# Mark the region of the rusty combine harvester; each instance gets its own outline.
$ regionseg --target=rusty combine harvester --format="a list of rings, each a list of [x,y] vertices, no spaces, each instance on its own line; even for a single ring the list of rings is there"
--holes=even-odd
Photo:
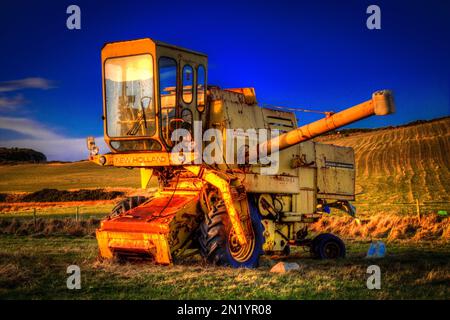
[[[174,259],[197,250],[210,263],[235,267],[257,267],[261,253],[289,253],[291,246],[308,246],[313,256],[321,259],[345,257],[345,246],[339,238],[331,234],[322,234],[312,239],[308,239],[308,224],[315,222],[331,208],[341,209],[353,215],[355,210],[350,203],[355,197],[355,173],[354,154],[351,148],[322,144],[311,141],[314,137],[373,115],[386,115],[394,112],[394,103],[390,91],[380,91],[373,94],[370,100],[298,128],[295,113],[258,106],[253,88],[225,89],[207,85],[207,55],[163,43],[146,38],[137,40],[109,43],[102,48],[104,136],[111,153],[100,155],[92,137],[87,139],[91,161],[103,166],[140,168],[142,188],[146,189],[152,176],[158,177],[159,189],[150,197],[131,197],[120,202],[96,232],[101,257],[109,259],[114,257],[147,256],[161,264],[171,264]],[[223,140],[228,142],[249,128],[279,130],[281,134],[260,144],[258,149],[267,151],[266,159],[277,154],[277,172],[264,172],[270,164],[256,161],[258,154],[248,152],[249,136],[243,135],[246,149],[244,163],[206,163],[196,150],[172,152],[175,145],[172,134],[180,128],[193,135],[195,145],[203,147],[207,144],[201,137],[196,142],[195,123],[201,121],[200,135],[208,129],[215,129],[223,134]],[[235,157],[243,150],[223,144]]]

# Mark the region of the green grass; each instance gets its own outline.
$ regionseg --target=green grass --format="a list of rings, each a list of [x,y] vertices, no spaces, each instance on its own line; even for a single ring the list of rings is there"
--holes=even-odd
[[[31,192],[40,190],[46,188],[54,188],[64,190],[70,189],[91,188],[104,188],[108,187],[121,188],[140,188],[140,179],[139,170],[135,169],[131,170],[123,168],[103,167],[86,161],[82,162],[57,164],[34,164],[4,165],[0,166],[0,192]]]
[[[83,238],[57,237],[39,238],[2,235],[0,239],[0,299],[395,299],[448,299],[450,292],[449,280],[450,260],[450,244],[437,244],[432,242],[416,243],[388,243],[388,257],[377,260],[365,260],[364,256],[369,244],[361,242],[348,242],[348,258],[338,261],[318,261],[307,258],[305,254],[298,251],[295,257],[289,259],[299,263],[300,270],[282,274],[274,274],[269,272],[271,266],[276,262],[268,257],[263,258],[261,267],[253,270],[212,267],[204,265],[197,256],[168,267],[159,266],[148,263],[131,263],[121,264],[97,261],[97,248],[95,239],[89,237]],[[367,290],[366,285],[366,268],[372,264],[378,264],[382,271],[382,290]],[[80,265],[82,278],[82,290],[67,290],[66,285],[66,267],[72,264]]]

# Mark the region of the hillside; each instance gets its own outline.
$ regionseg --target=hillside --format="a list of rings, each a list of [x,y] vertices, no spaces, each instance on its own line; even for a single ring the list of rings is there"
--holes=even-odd
[[[392,127],[364,132],[345,132],[321,137],[316,140],[321,142],[353,147],[355,152],[357,171],[357,205],[368,211],[388,209],[394,211],[396,205],[408,208],[408,212],[415,210],[414,204],[417,198],[426,209],[450,209],[450,117],[424,122],[419,122],[398,127]]]
[[[46,156],[42,153],[31,149],[19,148],[8,148],[0,147],[0,163],[37,163],[46,162],[47,160]]]

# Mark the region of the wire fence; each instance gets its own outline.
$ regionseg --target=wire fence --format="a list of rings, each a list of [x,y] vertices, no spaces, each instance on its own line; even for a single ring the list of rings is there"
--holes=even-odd
[[[78,221],[93,219],[101,219],[107,216],[110,211],[110,207],[100,207],[78,206],[72,207],[30,207],[7,212],[0,213],[0,219],[16,219],[23,220],[31,219],[35,220],[40,219],[71,219]]]
[[[356,208],[357,214],[370,215],[378,213],[394,213],[404,215],[409,215],[414,214],[420,216],[431,215],[436,214],[443,215],[447,215],[450,210],[450,201],[419,201],[417,198],[415,202],[382,203],[376,202],[354,202],[353,204]]]
[[[72,219],[79,221],[93,219],[101,219],[107,216],[114,205],[101,205],[85,206],[81,205],[77,206],[27,207],[21,208],[0,213],[0,219]],[[422,215],[437,214],[440,212],[450,212],[450,201],[425,201],[390,203],[379,203],[357,202],[352,203],[356,208],[357,214],[368,215],[376,213],[391,212],[401,214],[413,214]]]

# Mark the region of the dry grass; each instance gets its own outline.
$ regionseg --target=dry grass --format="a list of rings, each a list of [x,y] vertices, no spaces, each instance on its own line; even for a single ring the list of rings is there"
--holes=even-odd
[[[428,283],[439,284],[450,284],[450,272],[447,270],[437,269],[433,269],[428,272],[422,277],[416,280],[417,285],[423,285]]]
[[[450,240],[450,219],[445,217],[440,217],[436,215],[430,215],[423,217],[419,220],[416,216],[412,216],[389,214],[378,214],[362,220],[358,220],[347,216],[325,216],[316,223],[311,226],[311,230],[318,233],[329,232],[338,234],[345,238],[366,239],[387,239],[388,241],[409,239],[417,241],[426,240],[442,240],[446,241]]]
[[[91,219],[81,221],[77,221],[73,219],[45,219],[39,218],[35,220],[29,219],[25,220],[21,219],[0,219],[0,233],[3,234],[18,235],[22,236],[26,235],[41,236],[67,235],[70,236],[91,236],[95,235],[95,230],[99,225],[99,220],[91,218]]]
[[[30,276],[30,272],[27,270],[21,269],[18,264],[14,263],[8,263],[0,265],[0,271],[1,277],[0,286],[6,288],[13,288],[24,283]]]
[[[310,226],[310,231],[314,233],[322,233],[326,232],[338,234],[343,238],[364,240],[379,239],[384,239],[388,241],[401,240],[426,241],[435,240],[450,241],[450,219],[446,217],[441,217],[437,215],[428,215],[423,217],[419,220],[416,216],[399,215],[391,214],[378,214],[365,219],[354,219],[348,216],[337,215],[323,216],[321,220]],[[84,218],[80,221],[60,215],[62,218],[51,217],[37,218],[35,223],[33,218],[18,215],[7,219],[0,219],[0,233],[7,234],[27,235],[38,234],[47,236],[52,235],[92,235],[95,229],[99,224],[99,220],[97,216]],[[9,216],[5,213],[4,217]],[[72,213],[69,217],[73,217]]]

